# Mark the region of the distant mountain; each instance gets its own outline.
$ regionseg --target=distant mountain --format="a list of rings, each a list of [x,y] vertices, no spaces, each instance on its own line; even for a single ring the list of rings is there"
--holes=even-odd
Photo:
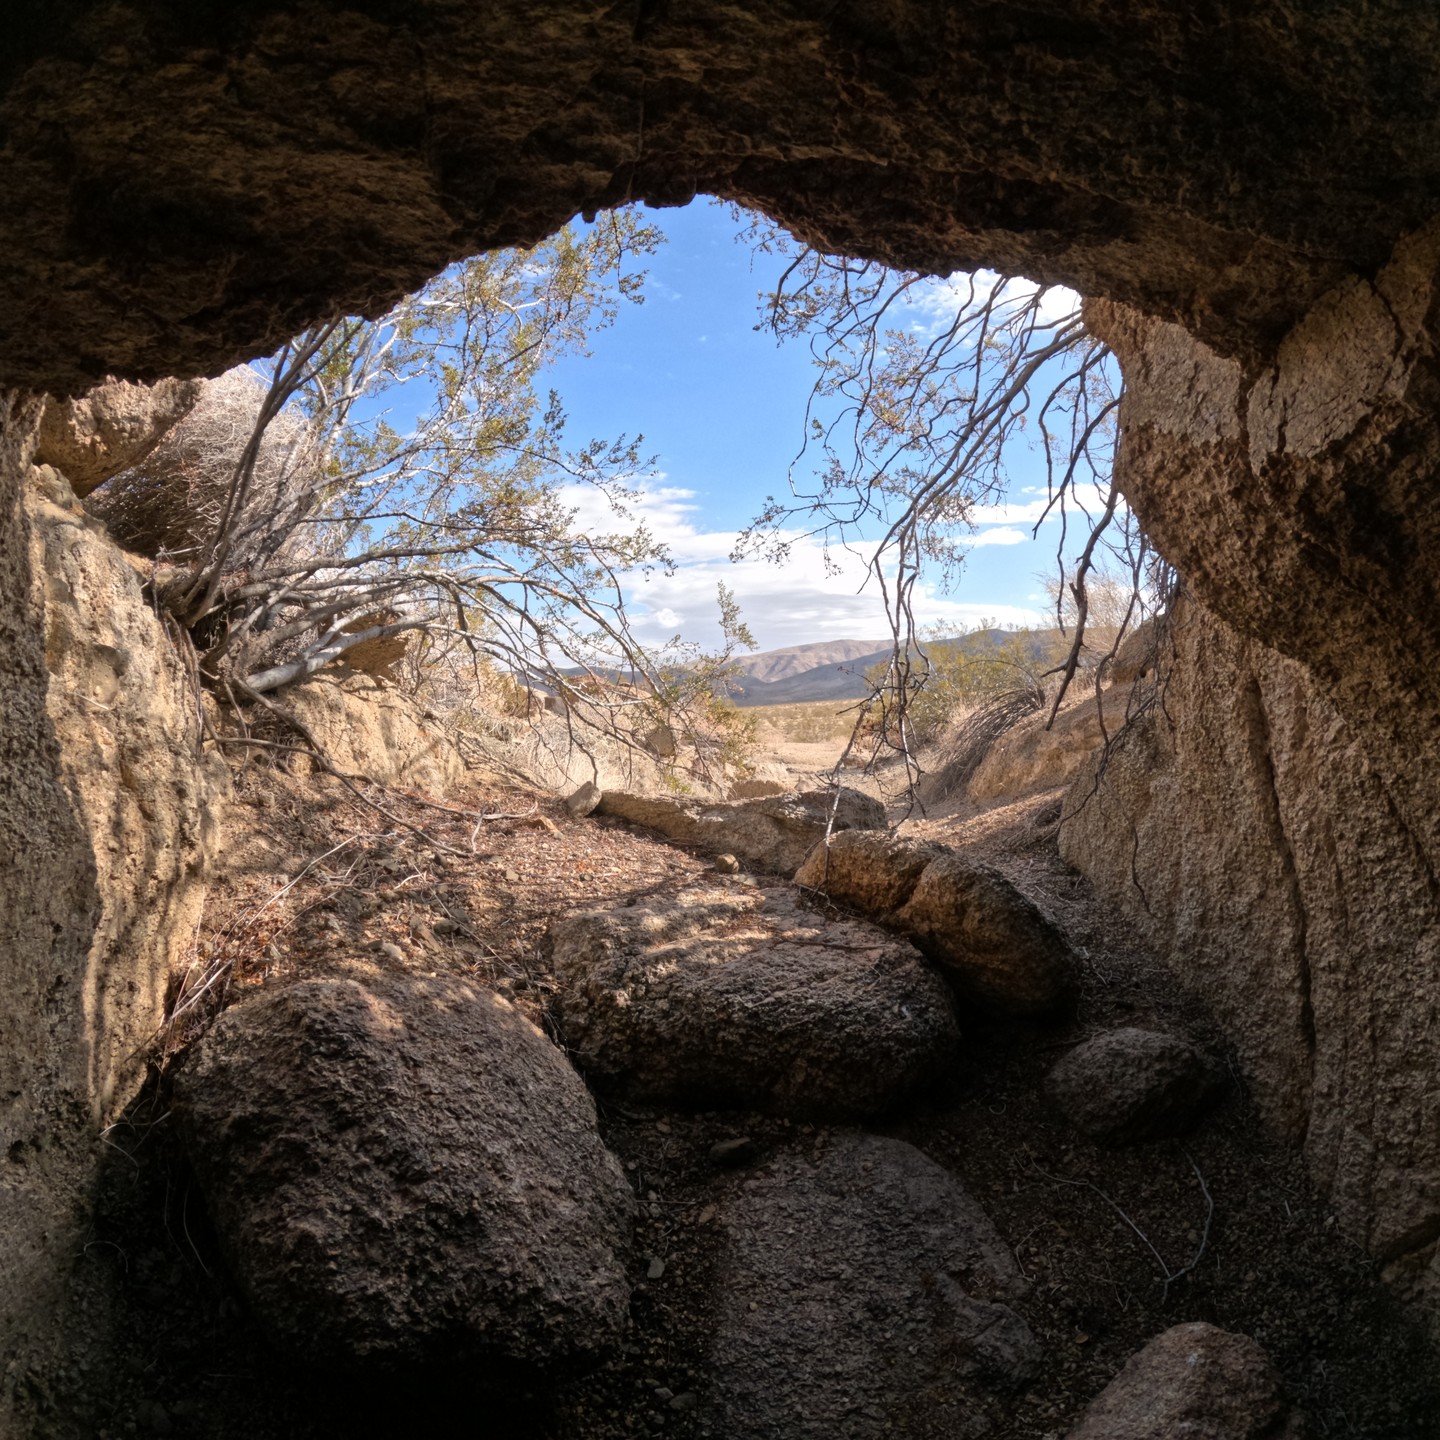
[[[751,680],[764,683],[782,681],[814,669],[857,661],[873,664],[873,657],[881,651],[875,640],[842,639],[786,647],[738,658],[732,662],[733,668]]]
[[[889,658],[890,647],[863,640],[838,640],[784,648],[739,658],[731,663],[739,678],[732,696],[741,707],[820,701],[858,700],[870,693],[865,671]],[[973,653],[1005,644],[1022,632],[1038,653],[1049,648],[1059,636],[1055,629],[1021,632],[988,629],[926,643],[930,645],[959,646]]]

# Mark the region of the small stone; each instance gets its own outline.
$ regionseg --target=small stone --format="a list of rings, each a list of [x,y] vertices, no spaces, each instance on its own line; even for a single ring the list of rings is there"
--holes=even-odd
[[[671,1409],[678,1412],[687,1412],[695,1409],[698,1403],[698,1395],[693,1391],[687,1391],[676,1395],[669,1402]]]
[[[711,1223],[714,1219],[717,1213],[717,1207],[713,1204],[708,1204],[701,1209],[696,1218],[696,1224],[701,1225],[706,1225]]]
[[[659,1280],[665,1274],[666,1264],[664,1259],[657,1256],[650,1259],[647,1270],[647,1279],[651,1281]]]
[[[586,781],[565,800],[566,810],[575,818],[581,818],[591,815],[601,802],[603,794],[595,782]]]
[[[754,1141],[749,1137],[737,1137],[717,1142],[710,1147],[709,1157],[713,1164],[727,1167],[738,1166],[749,1162],[755,1157],[757,1149]]]

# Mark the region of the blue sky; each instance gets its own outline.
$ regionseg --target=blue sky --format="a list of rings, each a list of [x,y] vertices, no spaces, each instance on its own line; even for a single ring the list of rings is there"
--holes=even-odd
[[[550,380],[567,404],[572,438],[641,432],[659,473],[644,480],[641,510],[652,529],[669,543],[681,567],[674,577],[633,578],[628,588],[633,623],[642,640],[658,643],[677,633],[705,645],[718,640],[714,619],[716,581],[731,585],[760,649],[845,637],[884,639],[888,629],[879,596],[860,588],[864,561],[842,559],[844,574],[828,577],[818,545],[800,545],[783,567],[759,559],[732,566],[728,558],[736,533],[760,510],[768,494],[788,494],[787,472],[802,437],[802,421],[815,370],[806,346],[756,330],[759,294],[772,288],[784,262],[755,254],[736,238],[740,226],[727,206],[700,200],[683,209],[651,213],[668,239],[651,261],[644,305],[624,306],[614,327],[594,337],[591,356],[566,360],[553,369]],[[1035,541],[1028,537],[1044,477],[1038,458],[1020,457],[1018,488],[1009,506],[987,507],[959,582],[947,594],[930,585],[917,604],[919,621],[957,628],[990,619],[1005,623],[1044,623],[1043,575],[1053,569],[1057,528],[1046,524]],[[580,523],[605,520],[595,501],[576,493]]]

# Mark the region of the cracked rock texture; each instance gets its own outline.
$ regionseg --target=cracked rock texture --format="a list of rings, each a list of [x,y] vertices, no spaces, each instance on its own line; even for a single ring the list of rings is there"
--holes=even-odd
[[[1384,1263],[1397,1286],[1440,1312],[1440,1097],[1433,1080],[1440,1063],[1440,898],[1433,851],[1407,817],[1371,752],[1306,670],[1189,601],[1181,606],[1170,627],[1170,675],[1164,701],[1124,734],[1096,788],[1092,768],[1068,791],[1060,851],[1212,1007],[1233,1042],[1256,1099],[1273,1126],[1303,1146],[1311,1170],[1350,1230]]]
[[[1255,353],[1345,273],[1374,271],[1399,236],[1433,214],[1440,146],[1440,13],[1421,3],[1300,7],[1273,0],[1196,9],[1136,0],[1052,0],[962,7],[922,0],[816,6],[803,0],[531,4],[353,0],[192,7],[166,0],[16,0],[0,67],[0,254],[0,381],[75,394],[110,372],[140,379],[219,370],[263,352],[337,307],[372,314],[455,259],[489,246],[537,240],[575,214],[633,198],[673,205],[704,191],[761,207],[828,246],[940,272],[979,263],[1073,285],[1180,321],[1234,353]]]

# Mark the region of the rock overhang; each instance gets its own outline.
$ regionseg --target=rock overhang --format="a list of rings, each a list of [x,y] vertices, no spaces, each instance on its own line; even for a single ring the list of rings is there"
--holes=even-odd
[[[707,193],[761,208],[816,244],[927,272],[988,265],[1128,302],[1244,357],[1261,353],[1339,277],[1376,270],[1400,235],[1428,219],[1440,190],[1440,16],[1419,3],[1341,4],[1302,14],[1276,0],[1208,8],[1054,0],[961,7],[920,0],[818,5],[798,0],[765,3],[482,5],[351,0],[194,6],[171,0],[74,0],[58,8],[21,0],[0,67],[0,245],[0,382],[73,394],[108,373],[137,378],[216,372],[338,309],[371,315],[465,253],[539,239],[575,215],[634,200],[670,205]]]

